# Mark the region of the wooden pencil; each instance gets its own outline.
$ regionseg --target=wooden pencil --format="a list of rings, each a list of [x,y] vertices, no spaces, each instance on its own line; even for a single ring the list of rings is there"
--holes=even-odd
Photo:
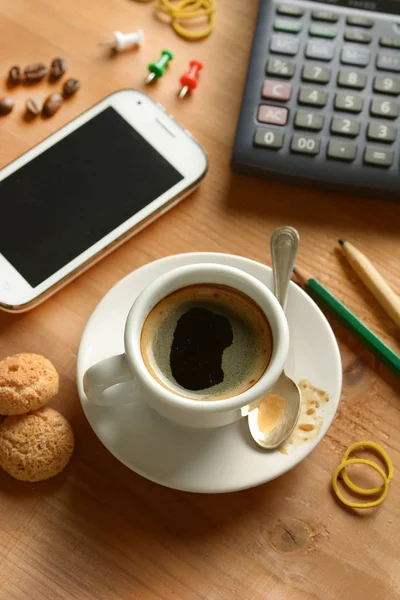
[[[296,266],[294,270],[295,280],[306,289],[308,293],[329,310],[330,313],[345,327],[367,348],[384,364],[400,378],[400,356],[397,354],[375,334],[353,313],[318,281],[302,269]]]
[[[341,239],[339,241],[345,257],[356,273],[382,306],[386,312],[392,319],[400,328],[400,298],[389,285],[367,257],[353,245],[346,240]]]

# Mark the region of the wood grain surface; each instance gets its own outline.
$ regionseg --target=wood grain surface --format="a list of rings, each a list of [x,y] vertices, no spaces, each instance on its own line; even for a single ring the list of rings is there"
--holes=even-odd
[[[82,80],[82,89],[50,120],[23,121],[24,100],[31,95],[43,97],[61,85],[44,83],[2,91],[16,100],[14,111],[0,120],[0,166],[6,164],[109,93],[124,87],[142,87],[147,65],[165,46],[177,54],[166,77],[147,91],[197,137],[209,154],[211,168],[200,190],[37,309],[22,315],[0,314],[0,356],[32,351],[44,354],[54,362],[61,376],[60,392],[51,404],[69,419],[76,434],[76,451],[65,473],[42,484],[22,484],[0,473],[0,600],[199,600],[400,600],[400,389],[397,381],[335,322],[331,322],[340,344],[344,370],[343,396],[338,414],[325,439],[303,463],[279,479],[255,489],[226,495],[206,496],[172,491],[153,484],[128,470],[109,454],[89,427],[78,400],[75,378],[76,354],[84,324],[103,295],[126,274],[148,262],[170,254],[192,251],[223,251],[270,263],[269,236],[278,225],[293,224],[302,235],[299,263],[311,271],[393,348],[400,351],[399,332],[373,297],[358,280],[337,249],[337,238],[348,238],[369,257],[396,291],[400,294],[400,203],[301,189],[231,174],[229,163],[258,4],[247,0],[218,0],[217,30],[204,42],[189,43],[177,37],[169,27],[153,17],[153,6],[128,0],[0,0],[0,76],[5,79],[9,66],[65,57],[69,62],[68,75]],[[333,499],[329,479],[345,448],[352,442],[365,439],[378,441],[388,450],[396,469],[387,500],[380,508],[361,514],[346,510]],[[146,34],[145,48],[111,57],[96,42],[110,37],[113,30],[132,31],[141,26]],[[206,63],[199,88],[191,98],[178,102],[179,76],[195,56]]]

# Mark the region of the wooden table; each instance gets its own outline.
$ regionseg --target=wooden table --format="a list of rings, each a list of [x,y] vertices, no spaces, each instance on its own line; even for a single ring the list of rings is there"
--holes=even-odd
[[[167,490],[134,474],[110,455],[92,432],[81,409],[75,383],[75,358],[84,324],[103,295],[126,274],[148,262],[170,254],[191,251],[222,251],[270,262],[268,239],[275,227],[292,223],[302,234],[299,263],[314,273],[376,332],[399,352],[399,332],[367,290],[360,283],[337,251],[337,238],[346,237],[367,253],[394,288],[400,293],[400,203],[288,187],[231,174],[229,163],[258,2],[218,0],[217,30],[205,42],[189,43],[177,37],[168,26],[153,18],[153,6],[128,0],[49,1],[2,0],[0,63],[3,78],[10,66],[63,56],[69,61],[68,74],[82,80],[82,89],[51,119],[27,123],[22,119],[24,99],[33,93],[42,97],[59,86],[42,83],[32,89],[21,86],[9,93],[16,101],[15,110],[0,123],[0,159],[1,167],[112,91],[125,87],[142,87],[147,65],[164,46],[177,53],[168,76],[148,91],[200,140],[210,156],[210,171],[199,191],[44,304],[24,315],[0,314],[0,356],[32,351],[49,356],[61,375],[60,393],[51,404],[71,421],[76,435],[76,450],[70,465],[62,475],[41,484],[22,484],[0,473],[0,600],[162,600],[266,600],[400,600],[400,387],[393,377],[335,322],[331,322],[341,346],[344,371],[343,395],[338,415],[323,441],[308,459],[282,478],[255,489],[226,495],[204,496]],[[387,448],[397,470],[386,502],[379,509],[359,515],[346,510],[334,500],[330,488],[330,477],[345,447],[356,440],[373,439]],[[111,58],[96,43],[110,37],[113,30],[129,31],[142,26],[147,39],[144,48]],[[179,77],[194,56],[206,63],[196,95],[180,103],[176,97]]]

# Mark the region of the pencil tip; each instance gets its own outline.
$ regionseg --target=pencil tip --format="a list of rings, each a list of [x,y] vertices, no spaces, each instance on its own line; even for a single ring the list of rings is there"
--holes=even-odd
[[[342,247],[344,245],[346,240],[342,239],[339,239],[338,242]]]

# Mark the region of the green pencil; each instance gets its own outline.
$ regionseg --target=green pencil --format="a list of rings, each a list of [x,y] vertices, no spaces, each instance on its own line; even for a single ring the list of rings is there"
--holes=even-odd
[[[312,277],[301,268],[295,267],[294,270],[297,282],[305,288],[307,292],[328,309],[330,313],[362,343],[367,348],[385,365],[394,373],[399,377],[400,375],[400,356],[397,354],[376,335],[361,321],[340,301],[330,292],[316,279]]]

